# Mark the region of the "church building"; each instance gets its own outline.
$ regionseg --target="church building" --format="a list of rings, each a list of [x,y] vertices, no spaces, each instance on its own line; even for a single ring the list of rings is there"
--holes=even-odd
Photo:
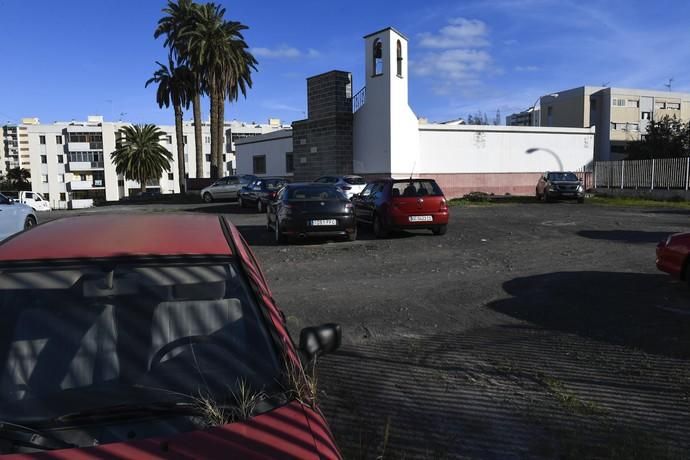
[[[307,79],[307,119],[293,122],[291,128],[241,140],[236,143],[237,173],[273,176],[291,176],[294,181],[310,181],[322,175],[358,174],[366,178],[387,177],[413,177],[435,178],[450,199],[474,191],[502,194],[532,194],[539,177],[545,171],[582,171],[591,166],[594,150],[594,128],[570,128],[503,126],[484,126],[425,123],[418,119],[408,102],[408,40],[403,34],[390,27],[364,36],[365,86],[354,92],[351,72],[334,70]]]

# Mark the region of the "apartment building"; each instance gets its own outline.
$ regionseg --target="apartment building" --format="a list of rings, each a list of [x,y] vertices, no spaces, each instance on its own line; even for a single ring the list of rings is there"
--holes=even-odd
[[[87,121],[58,122],[51,124],[42,124],[36,119],[24,119],[20,125],[8,125],[3,127],[4,160],[3,171],[19,166],[30,170],[32,190],[43,194],[53,208],[81,208],[93,206],[94,201],[116,201],[140,190],[140,185],[134,181],[128,181],[116,173],[115,166],[110,160],[110,153],[114,150],[119,137],[119,129],[130,123],[120,122],[105,122],[101,116],[89,116]],[[246,123],[238,121],[225,122],[224,174],[232,174],[235,168],[234,140],[280,129],[280,120],[270,120],[268,124]],[[148,188],[165,193],[179,193],[175,126],[158,126],[164,133],[161,142],[174,155],[169,171],[147,184]],[[196,178],[196,154],[193,122],[185,122],[183,126],[184,158],[187,177]],[[204,177],[210,177],[210,123],[202,123],[204,166]]]
[[[627,143],[643,139],[650,121],[660,119],[667,115],[676,117],[684,121],[690,120],[690,93],[610,87],[584,86],[561,91],[540,97],[536,106],[530,109],[538,112],[536,119],[539,126],[568,127],[596,127],[595,158],[599,160],[615,159],[624,157]],[[507,121],[518,120],[520,114],[515,114],[508,117]]]

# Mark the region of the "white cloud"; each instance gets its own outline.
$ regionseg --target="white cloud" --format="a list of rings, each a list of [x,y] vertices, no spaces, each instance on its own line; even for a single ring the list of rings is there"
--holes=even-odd
[[[476,19],[468,19],[460,17],[449,20],[449,24],[443,27],[436,33],[423,33],[419,34],[420,42],[420,46],[426,48],[435,48],[444,49],[453,48],[484,47],[490,45],[487,39],[488,29],[486,25],[483,21]]]
[[[279,47],[273,48],[262,47],[252,48],[251,51],[255,56],[270,59],[274,58],[277,59],[293,59],[306,57],[307,58],[315,58],[320,56],[320,54],[317,50],[310,48],[306,50],[301,50],[297,48],[285,45],[280,45]]]
[[[484,76],[498,72],[494,67],[492,57],[488,50],[490,44],[488,28],[484,22],[476,19],[454,18],[435,33],[426,33],[420,34],[420,46],[430,49],[414,62],[412,70],[416,75],[429,78],[435,91],[440,94],[446,94],[454,90],[458,86],[468,87],[480,85]]]

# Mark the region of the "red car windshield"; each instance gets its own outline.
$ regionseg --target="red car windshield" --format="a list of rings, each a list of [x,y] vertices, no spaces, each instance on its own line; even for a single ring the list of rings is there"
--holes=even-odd
[[[280,376],[280,360],[248,289],[233,263],[207,265],[120,265],[107,267],[87,266],[72,268],[23,269],[5,270],[0,276],[0,309],[3,319],[0,325],[0,419],[12,421],[44,420],[62,415],[101,407],[159,401],[177,401],[192,402],[201,398],[227,404],[238,385],[269,393],[275,389]]]

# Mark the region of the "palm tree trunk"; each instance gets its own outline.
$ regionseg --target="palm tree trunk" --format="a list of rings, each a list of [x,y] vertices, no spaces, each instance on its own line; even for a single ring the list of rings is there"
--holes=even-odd
[[[210,93],[211,110],[210,114],[211,130],[210,128],[211,138],[211,163],[210,167],[211,173],[211,178],[215,179],[218,178],[218,171],[216,167],[215,155],[217,154],[216,141],[217,143],[217,135],[218,107],[217,108],[218,100],[218,91],[212,86]]]
[[[218,124],[217,151],[216,166],[220,177],[224,174],[224,165],[223,156],[225,151],[224,132],[224,119],[225,99],[224,95],[219,98],[218,105]]]
[[[181,106],[175,104],[174,108],[175,116],[175,123],[177,146],[178,179],[179,181],[179,191],[182,195],[186,193],[185,162],[183,132],[183,112]]]
[[[196,178],[200,178],[204,177],[204,163],[203,140],[202,128],[201,105],[201,98],[200,93],[197,92],[192,99],[194,123],[194,128],[196,160]]]

